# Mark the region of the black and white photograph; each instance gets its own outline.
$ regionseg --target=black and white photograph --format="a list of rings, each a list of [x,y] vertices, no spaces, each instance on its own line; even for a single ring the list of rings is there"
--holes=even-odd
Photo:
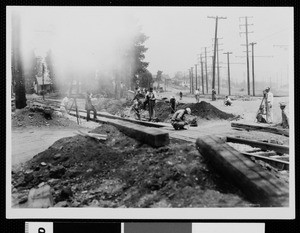
[[[290,219],[295,217],[294,59],[294,7],[106,7],[72,6],[6,6],[6,13],[6,120],[6,214],[7,218],[155,219]]]

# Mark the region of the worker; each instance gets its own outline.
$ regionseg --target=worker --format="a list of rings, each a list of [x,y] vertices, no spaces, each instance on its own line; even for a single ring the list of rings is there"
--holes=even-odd
[[[224,101],[224,105],[227,106],[231,106],[232,104],[232,102],[230,98],[228,97],[230,96],[226,96]]]
[[[213,88],[212,90],[212,101],[215,101],[216,99],[216,92]]]
[[[261,105],[257,114],[256,119],[258,123],[267,123],[266,119],[262,116],[265,114],[264,107],[264,105]]]
[[[285,109],[286,105],[283,101],[281,104],[280,102],[280,108],[282,111],[282,121],[281,126],[284,128],[289,128],[289,120],[288,115]]]
[[[91,120],[90,119],[90,111],[93,111],[94,113],[94,119],[97,119],[97,112],[95,107],[92,103],[91,98],[92,98],[92,94],[88,92],[87,91],[86,98],[85,108],[87,112],[87,121]]]
[[[199,89],[196,89],[195,92],[196,103],[199,103],[200,97],[200,93]]]
[[[141,119],[140,114],[140,100],[138,99],[134,99],[134,100],[133,104],[131,108],[135,113],[137,119],[139,120]]]
[[[272,110],[273,102],[273,93],[270,92],[270,87],[267,87],[265,91],[266,91],[266,119],[267,123],[271,124],[272,122],[273,124],[273,108]]]
[[[191,109],[189,108],[185,108],[187,109],[181,109],[176,111],[172,117],[171,119],[171,123],[175,130],[184,129],[184,126],[187,125],[188,125],[185,115],[187,114],[190,115],[191,113]]]
[[[65,116],[66,113],[67,115],[68,105],[69,99],[67,95],[66,97],[64,97],[60,105],[60,110],[63,116]]]
[[[155,114],[154,111],[155,111],[154,108],[155,108],[156,94],[154,92],[152,87],[150,87],[149,91],[146,95],[146,100],[148,100],[149,110],[149,121],[151,121]]]
[[[170,101],[171,109],[171,113],[175,113],[176,109],[176,101],[175,96],[171,96]]]
[[[179,96],[180,96],[180,100],[182,100],[183,93],[180,91]]]

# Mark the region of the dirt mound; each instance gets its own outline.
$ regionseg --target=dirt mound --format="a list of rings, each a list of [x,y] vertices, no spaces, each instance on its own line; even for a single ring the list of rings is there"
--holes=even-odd
[[[132,101],[128,101],[123,99],[122,100],[118,100],[109,98],[102,98],[98,100],[98,103],[96,103],[96,109],[101,111],[105,111],[111,114],[120,116],[123,115],[124,109],[129,107],[133,104]]]
[[[37,111],[33,111],[26,107],[26,108],[19,110],[16,111],[18,112],[12,113],[12,127],[22,127],[33,126],[37,127],[46,126],[52,127],[51,126],[72,127],[77,127],[77,123],[61,116],[59,116],[54,113],[52,115],[52,119],[46,119],[43,112]]]
[[[27,162],[21,170],[12,172],[13,196],[23,195],[21,199],[22,203],[26,202],[26,195],[32,187],[36,187],[42,183],[48,184],[52,187],[54,202],[59,205],[64,201],[64,205],[75,207],[91,206],[96,207],[169,207],[246,206],[250,203],[245,201],[238,190],[215,173],[210,171],[203,159],[195,148],[193,144],[172,140],[169,146],[156,149],[140,143],[124,135],[112,126],[104,124],[91,132],[108,134],[107,140],[103,143],[81,135],[60,139],[45,151],[37,155],[31,160]],[[67,198],[63,193],[66,188],[70,194]]]
[[[232,114],[226,113],[220,110],[209,103],[205,102],[206,101],[202,101],[199,103],[179,104],[178,108],[190,108],[192,112],[192,115],[198,116],[198,117],[209,120],[214,119],[219,119],[230,120],[234,118],[236,118],[236,116]]]
[[[213,120],[213,119],[217,120],[221,119],[222,120],[232,120],[237,118],[239,116],[236,116],[232,114],[226,113],[220,110],[209,103],[205,102],[206,101],[202,101],[199,103],[191,103],[185,104],[181,103],[177,106],[177,110],[178,109],[190,108],[192,112],[192,116],[196,116],[199,120]],[[162,101],[156,103],[156,114],[157,118],[161,121],[168,122],[172,116],[170,104]]]

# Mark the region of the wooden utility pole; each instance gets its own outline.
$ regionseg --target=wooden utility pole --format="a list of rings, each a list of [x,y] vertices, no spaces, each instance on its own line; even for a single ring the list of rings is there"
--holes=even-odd
[[[217,38],[217,44],[216,42],[217,46],[217,50],[216,48],[217,52],[217,70],[218,86],[218,94],[220,94],[220,69],[219,71],[220,66],[219,63],[220,65],[219,60],[219,51],[223,51],[222,50],[221,48],[221,50],[219,49],[219,45],[223,45],[221,44],[219,44],[219,39],[224,39],[222,38]]]
[[[206,84],[206,93],[208,93],[208,81],[207,66],[207,47],[203,47],[205,48],[205,70]]]
[[[258,43],[253,42],[249,44],[252,46],[252,78],[253,92],[253,96],[255,96],[255,83],[254,68],[254,45]]]
[[[215,32],[214,50],[213,61],[213,72],[212,85],[212,89],[215,89],[215,69],[216,57],[217,41],[217,37],[218,21],[220,19],[228,19],[225,17],[220,17],[218,16],[214,17],[208,16],[208,18],[211,18],[216,19]]]
[[[196,83],[195,81],[196,85],[196,89],[198,89],[198,85],[197,76],[197,64],[195,64],[195,77]]]
[[[192,88],[191,75],[191,69],[188,69],[189,73],[190,87],[190,93],[192,93]]]
[[[193,71],[193,67],[191,67],[191,80],[192,92],[190,93],[194,94],[194,84]]]
[[[230,80],[230,65],[229,58],[229,54],[232,54],[232,52],[228,52],[223,54],[227,54],[227,58],[228,68],[228,85],[229,97],[231,95],[231,91]]]
[[[15,103],[16,109],[21,109],[25,107],[26,107],[26,99],[25,86],[25,82],[23,74],[22,58],[21,49],[21,21],[19,13],[13,10],[12,15],[12,48],[12,78],[13,84],[15,88]]]
[[[42,90],[43,100],[45,100],[44,94],[45,96],[44,89],[44,80],[45,70],[45,66],[46,65],[42,64]]]
[[[243,33],[245,33],[246,37],[246,42],[245,47],[246,45],[246,50],[247,56],[246,54],[247,62],[247,85],[248,95],[250,95],[250,83],[249,66],[249,51],[248,34],[250,33],[254,33],[248,31],[248,26],[250,25],[254,25],[252,24],[248,24],[248,18],[253,18],[251,17],[246,16],[244,17],[239,17],[241,18],[245,18],[245,24],[243,25],[239,25],[241,26],[245,26],[245,32],[240,32],[240,34]]]
[[[204,80],[203,67],[202,54],[200,56],[201,61],[200,59],[201,65],[201,72],[202,86],[202,93],[204,96]]]

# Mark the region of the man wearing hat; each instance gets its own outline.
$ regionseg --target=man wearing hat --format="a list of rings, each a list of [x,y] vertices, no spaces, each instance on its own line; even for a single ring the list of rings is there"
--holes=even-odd
[[[172,115],[171,123],[175,130],[184,129],[184,126],[188,124],[186,121],[185,116],[186,114],[190,115],[191,113],[191,109],[189,108],[185,108],[187,109],[181,109],[175,112],[173,116]]]
[[[286,104],[287,103],[281,102],[280,104],[280,108],[282,111],[282,122],[281,124],[283,128],[289,128],[289,119],[287,114],[285,110]]]
[[[273,123],[273,108],[272,110],[273,104],[273,93],[270,92],[270,87],[267,87],[265,91],[266,91],[266,120],[268,124],[269,122],[269,124]]]

